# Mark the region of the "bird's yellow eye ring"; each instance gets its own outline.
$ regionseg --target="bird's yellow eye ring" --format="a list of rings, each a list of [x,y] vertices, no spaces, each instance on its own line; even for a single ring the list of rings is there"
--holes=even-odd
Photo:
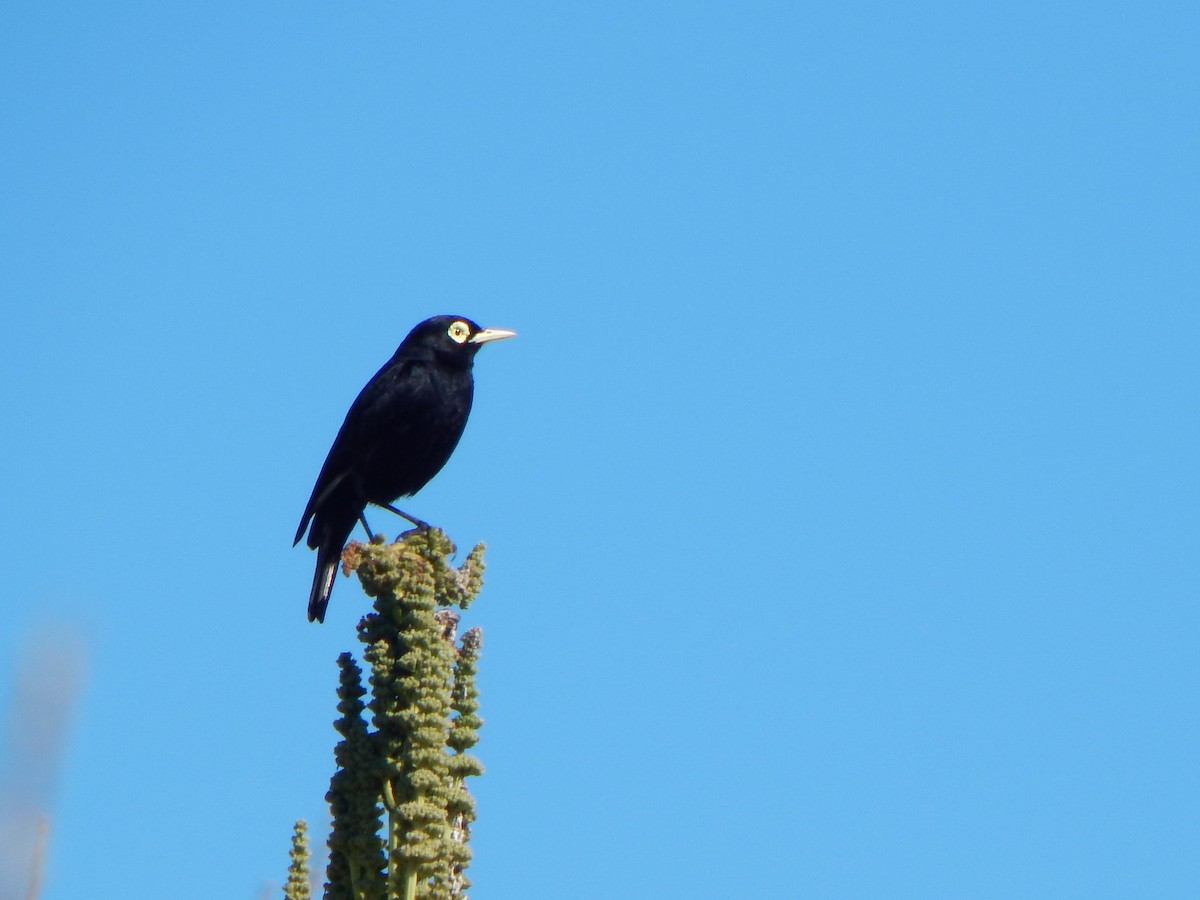
[[[466,323],[460,320],[457,320],[450,325],[447,333],[451,339],[460,344],[464,343],[470,337],[470,328]]]

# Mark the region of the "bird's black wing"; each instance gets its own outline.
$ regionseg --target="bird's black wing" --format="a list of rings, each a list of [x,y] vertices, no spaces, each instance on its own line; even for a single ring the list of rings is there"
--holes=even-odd
[[[404,389],[404,384],[417,361],[411,359],[393,358],[367,383],[351,405],[322,467],[296,533],[294,544],[301,540],[312,518],[319,513],[324,502],[349,478],[355,478],[355,468],[368,462],[380,444],[389,437],[394,440],[398,433],[403,431],[414,401],[410,393]]]

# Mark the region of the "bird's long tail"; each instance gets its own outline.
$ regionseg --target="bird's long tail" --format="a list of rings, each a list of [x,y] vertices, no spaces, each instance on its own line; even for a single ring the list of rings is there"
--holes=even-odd
[[[318,548],[316,567],[308,605],[308,621],[323,622],[341,557],[342,545],[325,542]]]

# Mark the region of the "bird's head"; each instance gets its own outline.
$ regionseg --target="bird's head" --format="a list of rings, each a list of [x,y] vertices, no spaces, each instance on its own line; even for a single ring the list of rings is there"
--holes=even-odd
[[[516,332],[504,329],[483,328],[473,321],[463,316],[442,315],[428,319],[415,326],[402,343],[399,352],[404,355],[419,356],[432,356],[444,362],[466,366],[470,365],[475,355],[484,343],[514,337]]]

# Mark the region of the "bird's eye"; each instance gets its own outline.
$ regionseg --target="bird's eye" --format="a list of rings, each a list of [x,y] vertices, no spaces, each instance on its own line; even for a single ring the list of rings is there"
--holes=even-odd
[[[470,334],[470,329],[468,325],[461,321],[455,321],[450,326],[447,333],[451,339],[460,344],[465,342],[468,338]]]

